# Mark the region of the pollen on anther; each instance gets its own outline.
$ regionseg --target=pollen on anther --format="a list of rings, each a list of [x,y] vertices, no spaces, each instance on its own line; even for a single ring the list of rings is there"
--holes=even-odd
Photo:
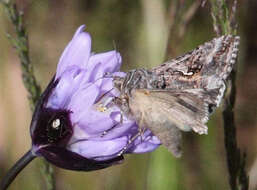
[[[58,129],[58,128],[60,125],[61,124],[60,119],[56,119],[52,122],[52,126],[54,129]]]
[[[101,112],[105,112],[107,109],[108,108],[102,105],[99,105],[97,108],[97,110]]]

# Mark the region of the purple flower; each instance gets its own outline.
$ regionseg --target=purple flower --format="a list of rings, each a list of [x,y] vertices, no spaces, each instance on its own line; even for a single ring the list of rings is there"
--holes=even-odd
[[[119,92],[114,87],[111,75],[125,76],[126,74],[119,71],[121,64],[121,57],[118,52],[112,51],[96,54],[91,53],[91,38],[89,34],[84,31],[84,26],[79,27],[71,41],[65,49],[59,61],[57,68],[56,74],[44,92],[38,104],[33,117],[31,125],[31,133],[33,146],[32,150],[36,155],[45,157],[50,162],[60,167],[75,170],[92,170],[104,168],[119,162],[123,159],[122,153],[143,153],[152,151],[160,145],[160,142],[148,129],[140,136],[136,138],[133,142],[129,143],[132,138],[138,133],[138,127],[134,121],[127,118],[114,103],[115,98],[119,96]]]

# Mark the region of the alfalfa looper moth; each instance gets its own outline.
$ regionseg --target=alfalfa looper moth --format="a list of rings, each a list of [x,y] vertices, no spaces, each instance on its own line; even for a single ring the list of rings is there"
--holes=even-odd
[[[226,86],[226,81],[232,69],[238,55],[239,36],[226,35],[214,39],[181,56],[171,60],[161,65],[150,70],[142,69],[138,69],[128,72],[124,78],[117,76],[114,80],[115,87],[120,91],[120,96],[117,103],[126,115],[134,118],[141,129],[148,128],[158,137],[164,146],[176,156],[180,156],[181,152],[180,149],[181,131],[188,131],[192,130],[199,134],[207,134],[207,128],[206,124],[210,115],[219,105],[223,96]]]

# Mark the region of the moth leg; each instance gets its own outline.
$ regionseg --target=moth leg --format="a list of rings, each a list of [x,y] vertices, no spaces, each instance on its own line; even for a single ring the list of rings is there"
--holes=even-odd
[[[103,132],[100,136],[101,137],[103,137],[117,126],[117,124],[108,129]]]
[[[124,118],[123,120],[123,115],[121,111],[120,122],[122,125]]]
[[[139,132],[138,133],[140,136],[141,141],[143,141],[143,134],[145,133],[146,129],[145,127],[139,127]]]
[[[138,127],[138,132],[139,130],[138,134],[139,132],[141,139],[142,142],[143,140],[143,135],[145,132],[147,128],[148,127],[145,127],[144,121],[142,119],[138,119],[137,121]],[[139,118],[143,118],[145,117],[141,115]]]
[[[139,127],[138,132],[131,138],[129,140],[126,146],[122,149],[118,155],[122,155],[129,147],[139,136],[142,143],[143,139],[143,135],[145,132],[147,128],[143,127]]]
[[[116,105],[121,106],[122,105],[122,101],[121,98],[117,97],[115,97],[114,96],[113,101]]]
[[[109,129],[104,131],[101,135],[101,137],[105,136],[105,135],[117,126],[117,124],[115,125]],[[123,115],[121,112],[120,117],[120,122],[122,125],[123,121]]]
[[[140,136],[142,137],[142,135],[139,131],[138,133],[133,136],[133,137],[128,140],[128,142],[124,148],[119,152],[118,156],[123,155],[121,154],[125,154],[124,153],[135,140]]]

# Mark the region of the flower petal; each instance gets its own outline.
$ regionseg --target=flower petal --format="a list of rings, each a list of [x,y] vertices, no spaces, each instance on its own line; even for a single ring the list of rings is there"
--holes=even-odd
[[[161,145],[161,143],[157,137],[152,134],[150,130],[146,130],[142,136],[137,137],[130,147],[126,152],[127,153],[141,153],[150,152],[154,150]]]
[[[77,121],[77,127],[80,127],[84,131],[91,136],[95,136],[96,135],[101,136],[104,132],[108,130],[114,126],[116,122],[114,120],[113,121],[109,115],[98,111],[93,110],[89,110],[89,112],[85,112],[87,113],[82,116],[81,114],[81,118]]]
[[[66,48],[65,49],[60,59],[57,67],[56,78],[59,78],[68,66],[75,65],[76,65],[81,68],[85,68],[90,55],[91,49],[91,39],[90,35],[86,32],[83,32],[85,27],[83,24],[82,26],[78,28],[73,38]]]
[[[127,152],[126,150],[126,153],[139,153],[137,154],[142,153],[151,152],[153,151],[160,146],[160,144],[156,144],[148,142],[143,142],[135,146],[133,146],[130,150],[129,148]]]
[[[107,131],[105,135],[100,138],[102,139],[98,138],[97,140],[108,140],[116,138],[123,136],[131,137],[130,136],[132,135],[129,133],[131,128],[134,123],[132,122],[128,122],[130,123],[125,123],[119,124],[115,126],[109,131]]]
[[[91,56],[88,62],[88,66],[94,65],[99,63],[103,63],[101,65],[102,70],[106,73],[106,72],[110,72],[111,73],[119,70],[121,65],[122,60],[120,54],[116,51],[108,51],[108,52],[96,54]]]
[[[115,72],[111,75],[114,76],[121,77],[125,77],[126,75],[126,73],[124,72]]]
[[[76,66],[71,66],[66,70],[65,70],[61,77],[60,77],[57,85],[53,90],[53,91],[48,99],[48,101],[46,107],[50,108],[59,109],[64,109],[70,101],[70,100],[72,96],[79,87],[83,77],[84,73],[84,71],[78,67]]]
[[[113,80],[109,78],[104,78],[102,79],[101,80],[100,88],[101,90],[101,94],[103,94],[113,89]]]
[[[89,67],[87,67],[87,71],[85,76],[82,82],[81,81],[81,86],[83,86],[87,84],[88,83],[98,83],[97,85],[100,86],[101,82],[101,80],[100,83],[98,82],[103,78],[104,72],[102,68],[101,63],[97,63],[99,64],[92,65]]]
[[[74,124],[79,121],[80,118],[84,116],[86,112],[91,109],[91,108],[99,94],[99,89],[96,85],[92,83],[88,83],[87,86],[81,86],[81,88],[77,90],[77,92],[72,96],[69,106],[68,104],[68,109],[72,112],[71,115],[71,120],[73,124]]]
[[[43,147],[39,150],[39,154],[45,157],[48,161],[57,166],[66,169],[78,171],[91,171],[105,168],[115,164],[120,164],[124,157],[120,156],[112,157],[108,159],[108,158],[102,161],[101,160],[97,161],[96,160],[88,159],[78,154],[68,150],[62,147],[50,146],[45,146],[47,147]]]
[[[79,154],[87,158],[99,158],[103,157],[103,158],[103,160],[107,158],[104,158],[105,157],[107,157],[109,159],[112,154],[114,158],[126,145],[127,143],[127,138],[125,137],[120,137],[122,138],[111,139],[113,140],[101,141],[102,142],[96,141],[87,140],[83,141],[80,141],[71,145],[67,148],[71,151]]]

